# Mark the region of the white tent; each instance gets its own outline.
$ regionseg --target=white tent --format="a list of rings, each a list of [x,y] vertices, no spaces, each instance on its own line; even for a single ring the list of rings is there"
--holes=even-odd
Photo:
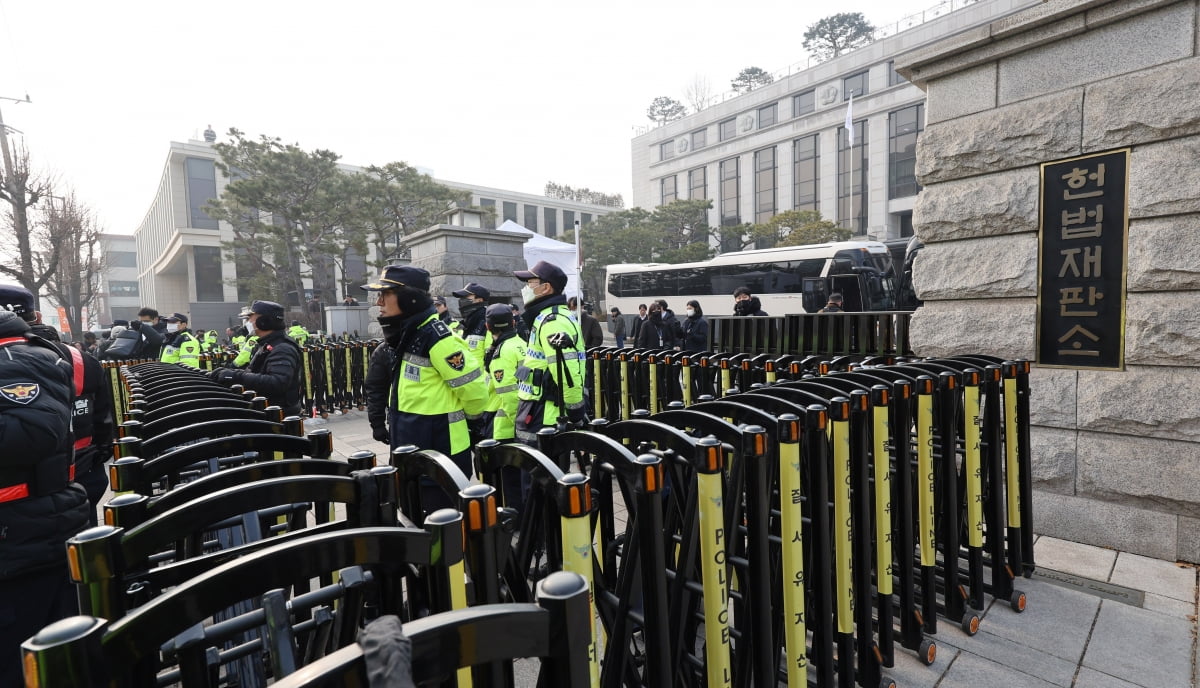
[[[574,245],[552,239],[536,233],[510,220],[506,220],[497,230],[529,235],[530,237],[524,245],[524,257],[529,267],[540,261],[544,260],[557,266],[567,275],[568,280],[565,295],[570,296],[579,294],[578,254]]]

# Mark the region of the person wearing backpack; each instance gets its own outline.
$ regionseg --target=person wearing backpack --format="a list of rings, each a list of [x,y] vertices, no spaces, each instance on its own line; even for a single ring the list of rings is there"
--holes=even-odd
[[[84,488],[72,480],[73,454],[72,414],[73,410],[73,365],[54,345],[32,333],[28,319],[35,319],[32,293],[20,286],[0,285],[0,445],[9,449],[0,453],[0,659],[0,686],[22,686],[22,665],[19,645],[46,625],[78,613],[74,587],[69,578],[65,541],[87,527],[88,498]]]

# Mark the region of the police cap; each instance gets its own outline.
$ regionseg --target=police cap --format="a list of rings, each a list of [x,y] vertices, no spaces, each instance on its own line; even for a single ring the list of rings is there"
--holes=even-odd
[[[35,312],[33,295],[29,290],[17,285],[0,285],[0,309],[14,312],[26,320],[32,320]]]
[[[430,285],[430,277],[428,272],[421,268],[410,266],[389,265],[384,268],[375,282],[366,284],[362,288],[367,291],[377,291],[393,289],[400,287],[409,287],[428,292]]]
[[[282,322],[285,314],[284,308],[281,304],[271,301],[255,300],[249,309],[251,313],[276,317]]]
[[[485,312],[485,319],[488,325],[494,328],[499,328],[512,327],[514,323],[514,316],[510,306],[507,304],[493,304],[488,306]]]
[[[481,298],[487,300],[490,296],[490,290],[487,288],[475,282],[470,282],[462,289],[451,292],[455,297],[462,298],[469,296]]]
[[[557,293],[561,293],[565,289],[567,282],[567,276],[558,266],[546,261],[540,261],[526,270],[515,271],[513,276],[522,281],[528,281],[532,279],[537,279],[551,284]]]

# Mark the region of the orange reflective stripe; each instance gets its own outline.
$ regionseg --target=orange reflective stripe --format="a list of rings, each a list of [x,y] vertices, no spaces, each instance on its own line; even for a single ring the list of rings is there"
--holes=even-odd
[[[15,343],[24,343],[27,341],[25,337],[9,337],[7,338],[0,338],[0,346]]]
[[[75,346],[68,346],[72,361],[73,373],[74,390],[76,398],[82,396],[84,384],[84,363],[81,352]]]

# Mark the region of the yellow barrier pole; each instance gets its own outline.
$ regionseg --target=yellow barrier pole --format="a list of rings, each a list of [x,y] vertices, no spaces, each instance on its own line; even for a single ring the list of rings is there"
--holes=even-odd
[[[653,415],[658,413],[658,375],[657,356],[651,355],[646,357],[649,367],[649,411]]]
[[[593,386],[594,418],[600,418],[604,416],[603,411],[603,399],[602,368],[601,361],[598,355],[593,360],[593,378],[594,382]]]
[[[1010,528],[1021,528],[1020,505],[1018,438],[1017,399],[1017,380],[1013,377],[1005,377],[1004,382],[1006,473],[1008,524]]]
[[[463,515],[455,509],[445,508],[430,514],[426,519],[424,527],[433,537],[431,545],[431,568],[437,576],[439,569],[445,571],[445,578],[437,582],[439,587],[444,586],[444,592],[449,599],[435,600],[435,604],[444,605],[447,601],[451,610],[467,609],[465,562],[464,564],[464,522]],[[471,688],[473,684],[471,667],[462,667],[457,670],[457,688]]]
[[[631,403],[629,383],[629,364],[626,353],[619,354],[621,377],[620,385],[621,405],[621,414],[620,416],[622,420],[629,420],[631,416]]]
[[[779,460],[783,587],[785,658],[788,688],[806,688],[808,663],[806,651],[805,590],[802,525],[802,491],[800,467],[800,419],[794,414],[779,415],[780,433]]]
[[[934,441],[933,402],[933,380],[921,375],[918,379],[917,412],[918,485],[918,532],[921,566],[929,567],[936,566],[935,539],[935,477],[933,471],[933,445]]]
[[[591,523],[592,500],[589,482],[584,475],[577,473],[568,473],[558,480],[560,490],[558,495],[563,559],[563,570],[581,575],[587,583],[590,615],[592,619],[588,649],[590,678],[591,688],[600,688],[600,672],[596,638],[599,619],[595,613]]]
[[[830,407],[833,459],[834,545],[836,581],[836,597],[838,633],[854,634],[854,616],[852,540],[850,503],[851,499],[850,456],[849,401],[844,397],[835,397]]]
[[[705,647],[708,688],[727,687],[732,685],[732,672],[730,659],[729,598],[725,545],[723,495],[723,481],[724,458],[720,442],[711,436],[697,442],[698,459],[695,463],[697,484],[699,533],[704,607]]]
[[[893,592],[893,563],[892,541],[890,463],[887,443],[889,435],[889,392],[886,387],[878,386],[872,389],[873,396],[874,468],[875,490],[876,551],[877,590],[881,596],[890,596]]]
[[[767,360],[764,364],[764,368],[766,376],[766,384],[771,385],[777,381],[777,373],[774,360]]]
[[[981,452],[981,430],[982,420],[980,416],[981,401],[980,374],[977,371],[964,387],[965,438],[965,465],[967,513],[967,532],[968,546],[974,548],[983,548],[983,508]]]
[[[683,402],[685,406],[690,406],[694,403],[691,384],[692,377],[689,357],[683,356],[681,359],[681,379]]]

